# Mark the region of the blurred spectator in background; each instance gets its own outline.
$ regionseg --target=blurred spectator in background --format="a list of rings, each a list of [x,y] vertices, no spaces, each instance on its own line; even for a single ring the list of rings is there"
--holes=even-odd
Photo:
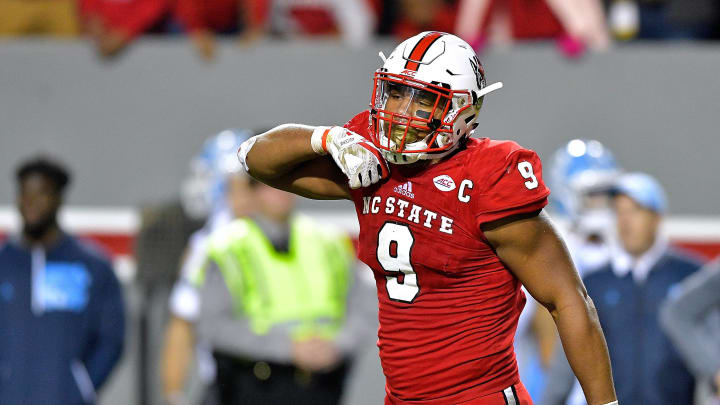
[[[217,49],[216,34],[236,34],[241,45],[250,45],[263,36],[272,35],[283,37],[338,36],[351,45],[363,45],[370,40],[375,29],[375,16],[368,0],[181,0],[177,0],[175,11],[175,19],[183,29],[190,34],[194,46],[203,59],[212,60]]]
[[[554,152],[548,166],[549,182],[552,192],[550,199],[550,211],[554,220],[558,221],[558,226],[579,274],[583,277],[608,264],[611,256],[611,245],[615,244],[614,219],[612,211],[611,187],[621,173],[621,169],[610,150],[597,140],[573,139]],[[560,346],[560,341],[554,336],[544,334],[538,344],[543,359],[548,359],[545,384],[537,396],[539,405],[563,405],[569,396],[582,398],[582,391]],[[536,324],[550,323],[550,319],[535,319]],[[538,312],[539,317],[544,313]]]
[[[251,179],[245,172],[236,156],[237,151],[243,141],[253,135],[249,130],[225,130],[205,141],[202,153],[195,159],[206,168],[211,184],[212,211],[204,227],[191,236],[185,253],[179,277],[172,289],[169,305],[171,315],[166,334],[163,361],[163,384],[165,404],[180,404],[197,403],[194,397],[201,397],[203,404],[214,404],[213,391],[206,392],[215,375],[214,364],[210,352],[204,343],[195,341],[194,325],[200,313],[200,293],[194,282],[204,271],[208,260],[207,251],[208,239],[213,230],[228,223],[233,219],[243,217],[251,213],[253,206],[250,184]],[[200,388],[195,390],[195,381],[199,382]]]
[[[610,263],[584,277],[585,285],[596,306],[609,349],[618,402],[631,404],[676,405],[693,403],[694,380],[665,333],[660,327],[659,314],[660,305],[678,284],[701,266],[699,261],[670,247],[667,240],[660,232],[660,224],[667,207],[665,195],[661,185],[652,177],[643,173],[629,173],[621,176],[613,187],[615,212],[620,245],[613,249]]]
[[[384,35],[392,35],[399,39],[403,39],[417,34],[424,31],[431,31],[454,32],[457,9],[457,0],[388,0],[377,2],[376,6],[379,10],[381,16],[378,31]]]
[[[661,323],[677,349],[699,381],[710,383],[711,391],[704,394],[714,398],[707,402],[716,405],[720,405],[720,257],[703,267],[700,271],[687,278],[674,293],[669,296],[661,311]]]
[[[75,36],[80,33],[76,7],[76,0],[0,0],[0,36],[12,36],[43,35],[67,37]]]
[[[588,47],[594,50],[605,50],[609,45],[609,37],[606,27],[603,9],[600,0],[460,0],[458,16],[455,32],[480,52],[487,43],[506,45],[518,40],[555,39],[559,50],[568,57],[577,57]]]
[[[212,172],[201,158],[195,158],[190,162],[188,175],[181,186],[179,198],[146,206],[141,209],[141,224],[135,242],[135,251],[137,266],[137,283],[140,295],[139,346],[140,356],[137,373],[140,404],[158,404],[162,395],[159,361],[168,319],[167,303],[172,289],[178,277],[184,252],[191,234],[202,227],[212,209]]]
[[[24,162],[17,171],[18,205],[23,224],[22,233],[9,239],[0,249],[0,404],[84,405],[96,403],[96,392],[104,383],[120,358],[123,346],[125,321],[123,299],[119,283],[106,256],[96,249],[63,232],[59,227],[56,217],[71,177],[63,166],[45,158],[39,158]]]
[[[311,36],[338,36],[348,44],[354,46],[363,45],[369,41],[375,31],[376,20],[369,0],[259,0],[248,2],[253,4],[251,11],[254,20],[249,28],[252,33],[262,29],[268,33],[280,36],[306,37]]]
[[[720,3],[715,0],[610,0],[608,15],[609,25],[614,36],[619,39],[626,40],[635,38],[640,39],[668,40],[673,39],[706,39],[717,38],[720,33]]]
[[[339,404],[349,363],[359,343],[375,332],[373,291],[370,284],[359,280],[350,240],[343,234],[320,225],[306,217],[293,214],[295,196],[257,182],[254,189],[257,211],[250,219],[238,219],[214,232],[209,245],[210,263],[204,275],[198,332],[200,337],[210,343],[217,365],[217,383],[222,405],[253,404]]]
[[[85,32],[95,45],[100,55],[104,57],[114,57],[121,53],[138,36],[146,33],[161,32],[165,30],[168,16],[172,5],[172,0],[79,0],[81,16]]]
[[[216,35],[237,35],[240,42],[250,44],[264,34],[264,28],[259,22],[265,18],[267,4],[267,0],[252,1],[248,0],[176,0],[174,12],[174,18],[182,30],[188,33],[194,46],[201,57],[210,60],[214,58],[217,46]]]

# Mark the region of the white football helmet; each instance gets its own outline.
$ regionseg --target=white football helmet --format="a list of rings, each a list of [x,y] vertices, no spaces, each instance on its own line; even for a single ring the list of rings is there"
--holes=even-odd
[[[477,126],[476,120],[486,94],[502,87],[500,82],[487,86],[483,67],[471,46],[456,36],[440,32],[423,32],[404,41],[386,58],[382,67],[376,71],[370,105],[371,117],[372,141],[388,162],[398,164],[409,164],[421,159],[436,159],[446,156],[457,148]]]

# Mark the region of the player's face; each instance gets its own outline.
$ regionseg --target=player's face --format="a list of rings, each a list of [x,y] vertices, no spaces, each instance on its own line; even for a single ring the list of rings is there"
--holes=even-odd
[[[293,194],[268,186],[264,184],[260,184],[256,186],[255,192],[257,208],[265,217],[279,222],[284,221],[289,217],[293,210],[295,205],[295,198]]]
[[[611,205],[610,196],[609,192],[589,192],[581,196],[581,205],[585,211],[604,210],[609,209]]]
[[[54,224],[57,212],[60,206],[61,200],[60,196],[56,190],[53,183],[44,176],[40,174],[31,174],[26,177],[20,185],[18,197],[18,208],[23,219],[24,226],[26,230],[32,233],[38,232],[44,229],[49,225]]]
[[[588,242],[601,244],[606,243],[611,234],[610,230],[614,227],[614,220],[610,196],[609,192],[592,192],[580,195],[580,207],[578,210],[578,215],[575,221],[574,226],[576,232],[586,238]]]
[[[655,240],[657,234],[660,221],[660,216],[656,213],[638,204],[630,198],[624,195],[617,195],[614,200],[614,204],[617,221],[618,235],[625,250],[633,256],[638,256],[644,253],[651,248]]]
[[[248,176],[243,174],[233,174],[228,177],[227,184],[227,197],[228,205],[232,212],[233,216],[237,218],[246,216],[252,213],[254,206],[253,190],[250,184],[250,180]]]
[[[418,128],[427,126],[426,121],[432,118],[440,120],[447,100],[433,92],[397,83],[387,82],[384,87],[383,96],[384,102],[384,110],[394,115],[392,124],[388,121],[382,120],[383,130],[396,145],[406,145],[424,139],[429,134],[430,130]],[[413,118],[421,119],[416,122]]]

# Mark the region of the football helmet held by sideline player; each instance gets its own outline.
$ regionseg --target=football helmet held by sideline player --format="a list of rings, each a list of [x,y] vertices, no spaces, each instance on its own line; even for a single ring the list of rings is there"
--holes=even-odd
[[[622,171],[611,151],[597,140],[574,139],[555,151],[549,165],[549,184],[553,192],[550,199],[551,205],[555,213],[566,218],[580,231],[586,233],[592,233],[609,226],[611,216],[608,198],[611,185]]]
[[[227,129],[206,139],[201,152],[191,159],[189,175],[184,179],[181,189],[181,200],[184,210],[191,216],[195,218],[201,218],[225,208],[225,196],[228,174],[243,173],[242,166],[236,156],[237,150],[244,141],[254,135],[251,131],[243,129]]]

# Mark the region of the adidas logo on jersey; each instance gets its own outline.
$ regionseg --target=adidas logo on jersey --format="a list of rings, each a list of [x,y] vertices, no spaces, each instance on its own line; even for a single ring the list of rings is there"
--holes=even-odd
[[[413,192],[412,191],[412,182],[409,181],[405,183],[394,187],[394,192],[407,197],[410,198],[414,198],[415,196]]]

